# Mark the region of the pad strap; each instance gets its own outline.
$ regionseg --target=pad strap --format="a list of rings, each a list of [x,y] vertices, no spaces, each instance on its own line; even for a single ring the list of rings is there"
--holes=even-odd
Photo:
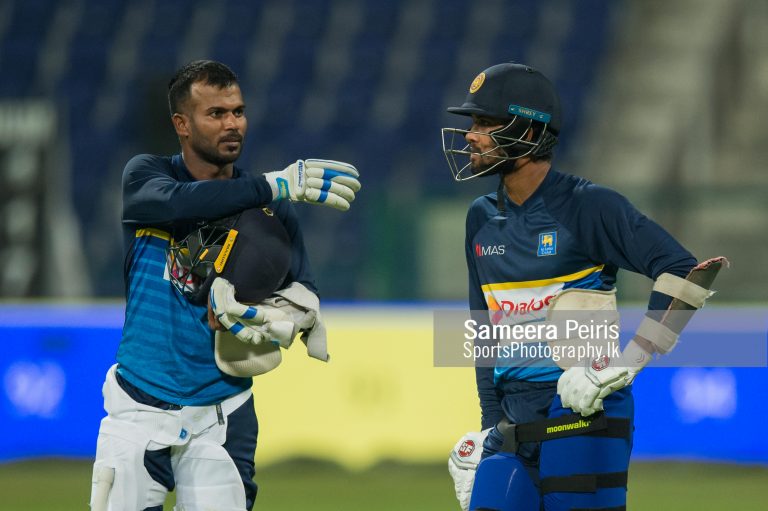
[[[516,453],[519,444],[525,442],[538,442],[579,435],[596,436],[616,438],[628,438],[630,434],[630,420],[625,418],[607,418],[604,413],[599,413],[589,419],[577,414],[570,414],[565,416],[520,424],[513,424],[506,417],[497,424],[497,428],[504,436],[504,442],[501,449],[502,452]]]
[[[641,337],[651,342],[657,349],[660,353],[665,354],[672,350],[677,342],[679,335],[659,322],[647,316],[641,322],[637,330],[636,334]]]
[[[711,291],[688,280],[668,273],[663,273],[658,277],[653,286],[653,290],[678,299],[698,309],[702,307],[707,299],[713,295],[715,291]]]
[[[548,477],[541,480],[540,486],[542,494],[558,492],[579,493],[593,493],[602,488],[627,487],[628,473],[625,471],[597,474],[579,474],[567,476]]]

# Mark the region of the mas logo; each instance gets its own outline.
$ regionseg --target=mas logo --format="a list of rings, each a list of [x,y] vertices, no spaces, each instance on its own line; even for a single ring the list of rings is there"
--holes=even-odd
[[[557,251],[557,234],[556,231],[540,233],[538,239],[538,245],[537,256],[541,257],[546,256],[556,255]]]
[[[475,252],[477,257],[480,257],[490,255],[505,255],[505,245],[491,245],[483,246],[476,242],[475,247]]]

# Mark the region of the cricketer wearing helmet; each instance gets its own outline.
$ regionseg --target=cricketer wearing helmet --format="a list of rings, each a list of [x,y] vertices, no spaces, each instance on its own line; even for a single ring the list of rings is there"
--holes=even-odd
[[[235,74],[222,63],[196,60],[180,69],[170,82],[168,95],[171,117],[182,151],[174,156],[139,155],[127,162],[122,179],[122,223],[125,245],[126,313],[116,364],[109,369],[103,388],[106,416],[100,424],[90,506],[97,511],[161,511],[168,491],[176,490],[177,509],[237,511],[252,510],[257,489],[253,479],[258,425],[251,392],[252,376],[273,368],[279,361],[272,340],[286,346],[298,331],[321,340],[314,353],[321,359],[325,346],[313,276],[292,202],[326,205],[346,211],[360,188],[357,170],[349,164],[327,160],[299,160],[283,170],[254,176],[235,166],[247,129],[245,106]],[[217,320],[229,330],[215,334],[208,325],[218,325]],[[208,306],[209,295],[220,303],[215,309]],[[269,302],[259,311],[250,303]]]
[[[656,281],[649,300],[649,313],[635,336],[621,354],[560,364],[537,357],[515,362],[492,360],[489,367],[476,367],[476,379],[482,412],[480,432],[469,433],[456,444],[448,463],[463,510],[527,510],[624,509],[633,426],[632,381],[653,354],[669,352],[690,315],[711,293],[708,289],[724,260],[719,258],[700,263],[659,225],[647,218],[619,193],[552,168],[552,158],[562,121],[559,97],[550,81],[540,72],[522,64],[504,63],[485,69],[472,81],[464,103],[447,111],[471,118],[469,129],[443,128],[443,149],[456,181],[494,175],[498,180],[497,191],[475,199],[466,218],[466,255],[469,283],[469,303],[474,316],[486,322],[524,323],[545,320],[557,310],[615,311],[615,282],[619,267],[642,274]],[[670,313],[675,310],[690,312],[684,319]]]

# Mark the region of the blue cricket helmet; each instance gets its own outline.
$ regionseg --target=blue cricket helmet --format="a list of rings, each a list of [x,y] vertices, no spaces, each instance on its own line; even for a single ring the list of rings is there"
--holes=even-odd
[[[459,181],[499,172],[504,162],[527,156],[538,157],[551,154],[561,127],[562,115],[559,96],[552,83],[539,71],[529,66],[516,63],[503,63],[489,67],[476,76],[470,85],[468,93],[463,104],[458,107],[448,107],[447,112],[467,116],[477,115],[499,120],[502,127],[489,133],[498,146],[483,155],[498,159],[495,164],[480,170],[471,168],[469,162],[462,166],[456,160],[457,155],[468,157],[471,153],[469,146],[463,142],[469,130],[446,128],[442,130],[443,148],[455,179]],[[535,134],[531,141],[526,139],[530,128]],[[462,150],[455,147],[457,141],[463,145]]]

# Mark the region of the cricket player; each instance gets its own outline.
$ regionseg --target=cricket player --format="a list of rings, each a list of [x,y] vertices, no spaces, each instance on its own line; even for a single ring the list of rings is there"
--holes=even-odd
[[[606,356],[561,367],[551,360],[476,368],[476,379],[482,412],[480,432],[469,433],[457,443],[448,463],[463,510],[584,510],[625,510],[627,478],[633,431],[632,381],[654,353],[666,353],[673,348],[683,324],[670,324],[661,312],[677,308],[695,311],[711,293],[707,289],[724,259],[718,258],[701,264],[666,231],[637,210],[626,198],[614,191],[552,168],[552,158],[562,123],[559,95],[544,74],[524,64],[503,63],[484,70],[472,80],[464,103],[447,111],[471,118],[469,129],[443,128],[443,148],[456,181],[493,176],[498,177],[497,191],[477,198],[470,206],[466,221],[466,255],[469,283],[469,304],[473,312],[482,311],[486,322],[509,321],[519,323],[543,320],[559,301],[568,309],[615,308],[614,288],[619,267],[642,274],[656,281],[648,305],[650,312],[635,336],[618,358]]]
[[[242,342],[271,342],[270,316],[246,304],[238,294],[259,293],[257,301],[276,289],[300,287],[316,300],[316,289],[292,201],[324,205],[346,211],[360,188],[357,169],[349,164],[327,160],[300,160],[279,171],[254,176],[233,165],[241,152],[247,125],[244,103],[236,76],[224,63],[196,60],[179,69],[170,82],[168,96],[171,117],[182,151],[171,158],[144,154],[132,158],[125,167],[122,183],[122,219],[125,247],[126,317],[116,363],[108,372],[103,390],[107,415],[102,421],[98,437],[91,498],[91,509],[116,511],[161,510],[168,491],[176,489],[177,509],[235,511],[252,510],[257,490],[253,477],[258,427],[251,390],[251,373],[223,370],[217,365],[219,340],[209,326],[229,328]],[[236,289],[238,277],[226,272],[235,263],[249,275],[240,281],[253,284],[253,289]],[[209,295],[220,303],[209,307]],[[260,255],[253,247],[260,247],[269,253]],[[206,275],[213,270],[213,283]]]

